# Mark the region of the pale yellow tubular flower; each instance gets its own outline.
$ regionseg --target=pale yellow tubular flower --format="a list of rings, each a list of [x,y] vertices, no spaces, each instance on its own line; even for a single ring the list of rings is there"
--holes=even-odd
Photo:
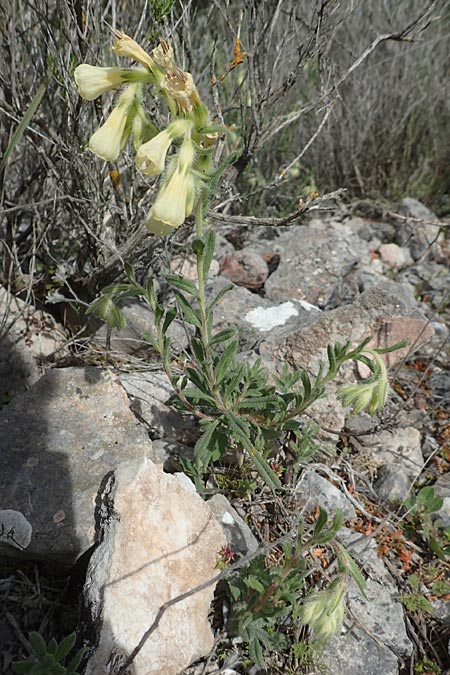
[[[182,225],[185,219],[189,214],[187,207],[193,208],[193,194],[195,190],[193,177],[190,173],[186,173],[175,170],[168,182],[160,191],[152,208],[147,218],[146,225],[148,231],[158,235],[166,235],[171,233],[175,229]]]
[[[132,121],[132,110],[136,95],[136,87],[139,85],[130,85],[121,95],[116,105],[105,122],[91,137],[89,143],[89,149],[98,156],[106,161],[115,161],[126,143],[129,134]]]
[[[79,94],[84,100],[94,100],[104,92],[122,85],[127,82],[145,82],[149,77],[148,71],[143,69],[125,69],[114,67],[98,67],[87,64],[81,64],[74,70],[74,77],[78,88]]]
[[[81,64],[74,70],[74,77],[78,88],[79,94],[83,99],[91,101],[95,99],[106,91],[122,85],[124,81],[123,76],[123,72],[121,68],[113,67],[97,67],[86,64]]]
[[[175,121],[149,141],[138,148],[136,158],[136,166],[145,174],[150,176],[160,174],[164,169],[167,152],[173,140],[180,135],[190,133],[192,126],[192,122],[188,120],[175,120]]]
[[[187,218],[192,212],[194,208],[195,202],[196,193],[195,188],[195,182],[193,176],[189,172],[188,177],[189,184],[188,185],[186,204],[185,207],[185,218]]]
[[[178,154],[177,161],[177,167],[179,171],[186,172],[191,169],[195,159],[195,153],[194,146],[189,136],[186,138],[182,145]]]
[[[155,62],[161,67],[166,70],[174,67],[174,54],[173,49],[169,43],[164,39],[162,39],[157,47],[152,51],[152,55]]]
[[[129,57],[140,63],[150,70],[158,82],[162,79],[162,73],[157,66],[155,62],[136,41],[121,31],[115,30],[114,33],[115,42],[113,46],[113,51],[119,56]]]
[[[151,176],[160,174],[164,170],[166,157],[167,153],[172,142],[172,139],[167,129],[158,134],[152,139],[138,148],[135,161],[137,168],[141,170],[145,175]]]

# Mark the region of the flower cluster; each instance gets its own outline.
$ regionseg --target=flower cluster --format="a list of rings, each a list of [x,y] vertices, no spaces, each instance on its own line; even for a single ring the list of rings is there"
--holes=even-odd
[[[373,357],[373,375],[361,383],[353,384],[345,384],[340,387],[337,392],[337,396],[342,402],[344,406],[351,406],[355,414],[365,410],[371,415],[383,407],[386,403],[389,391],[389,387],[387,371],[385,364],[379,353],[376,350],[368,349],[364,350]]]
[[[208,127],[210,123],[208,110],[201,101],[191,74],[176,66],[172,47],[164,40],[149,54],[136,42],[121,31],[114,31],[115,42],[113,49],[118,56],[131,58],[140,64],[137,68],[97,67],[82,63],[75,70],[74,76],[81,98],[91,101],[107,91],[126,85],[110,114],[89,140],[89,149],[105,161],[116,161],[131,135],[136,149],[136,167],[147,176],[163,175],[161,186],[146,222],[148,231],[158,235],[167,235],[182,224],[193,211],[198,194],[204,185],[202,178],[210,167],[210,147],[215,138]],[[166,128],[159,131],[149,119],[143,105],[144,84],[156,86],[166,102],[172,119]],[[177,148],[177,153],[168,161],[168,154],[173,143]]]
[[[340,634],[342,627],[344,616],[344,602],[346,590],[346,585],[345,578],[342,576],[334,580],[330,586],[325,591],[315,592],[306,598],[302,608],[301,617],[302,624],[308,624],[313,631],[317,640],[321,641],[325,641],[336,635]]]

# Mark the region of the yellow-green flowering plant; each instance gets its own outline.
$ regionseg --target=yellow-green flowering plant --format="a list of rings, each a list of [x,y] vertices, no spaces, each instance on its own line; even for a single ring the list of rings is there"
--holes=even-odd
[[[402,345],[387,350],[367,349],[368,339],[352,350],[349,343],[328,347],[328,368],[323,364],[313,381],[306,372],[293,373],[286,367],[280,377],[271,377],[258,361],[252,365],[238,361],[239,342],[234,328],[213,334],[213,310],[221,295],[207,305],[205,294],[205,282],[214,253],[215,235],[212,229],[204,230],[204,219],[219,180],[230,158],[217,168],[212,166],[212,153],[218,134],[227,132],[225,128],[211,124],[209,111],[202,102],[192,76],[176,66],[171,45],[164,39],[148,54],[138,43],[121,31],[115,31],[113,49],[118,56],[130,58],[139,63],[138,68],[94,68],[83,63],[75,71],[75,79],[81,96],[91,100],[109,88],[125,86],[106,121],[90,138],[89,149],[107,161],[116,160],[132,133],[134,138],[137,169],[147,176],[160,176],[160,187],[146,220],[147,231],[159,236],[167,236],[182,225],[195,210],[195,238],[192,247],[197,260],[197,283],[171,273],[165,278],[173,290],[175,305],[163,306],[159,303],[151,279],[145,289],[137,283],[131,269],[127,265],[128,284],[116,284],[105,289],[89,310],[104,320],[110,329],[123,327],[124,319],[116,303],[133,294],[144,298],[155,314],[156,335],[146,334],[146,338],[161,355],[162,364],[174,388],[173,405],[197,415],[201,421],[202,435],[195,448],[195,462],[189,469],[201,490],[201,478],[210,463],[219,460],[233,443],[242,448],[265,482],[274,488],[282,488],[280,473],[273,470],[269,461],[272,440],[290,435],[294,453],[302,433],[300,417],[314,401],[324,395],[325,385],[335,378],[344,362],[355,358],[369,366],[373,375],[361,383],[345,385],[339,390],[340,399],[357,412],[367,408],[372,414],[385,404],[388,390],[387,373],[380,354]],[[190,364],[180,376],[173,372],[167,330],[176,316],[193,327],[196,333],[190,344]],[[148,120],[143,101],[145,84],[156,87],[167,105],[170,119],[165,129],[156,129]]]
[[[214,309],[221,298],[232,286],[225,287],[216,297],[207,301],[205,285],[215,250],[215,230],[204,228],[209,206],[225,168],[239,157],[231,153],[220,166],[213,166],[213,148],[219,135],[228,133],[225,127],[211,124],[209,111],[201,100],[192,75],[176,66],[171,45],[164,39],[148,54],[138,43],[120,31],[114,31],[116,55],[137,61],[138,68],[96,68],[83,63],[74,72],[80,95],[90,101],[108,90],[123,87],[107,120],[90,137],[89,149],[105,161],[115,161],[131,136],[136,152],[136,169],[144,175],[159,180],[159,189],[145,221],[148,231],[158,236],[169,236],[195,212],[195,237],[192,243],[197,275],[195,282],[177,274],[164,275],[172,293],[170,302],[160,303],[152,277],[144,287],[136,279],[131,267],[125,263],[126,282],[108,285],[87,311],[101,318],[111,330],[125,326],[119,302],[131,296],[142,298],[155,314],[155,329],[143,335],[158,355],[175,393],[167,404],[198,417],[201,434],[194,448],[194,461],[183,463],[182,469],[192,477],[199,492],[205,492],[205,481],[217,481],[225,457],[234,452],[241,460],[241,476],[252,476],[252,485],[285,494],[288,456],[295,458],[296,471],[310,459],[314,448],[301,416],[325,391],[326,384],[335,379],[345,361],[357,360],[368,366],[372,375],[361,383],[343,385],[338,394],[345,405],[351,405],[356,412],[366,409],[373,413],[385,404],[388,393],[387,371],[380,354],[404,346],[404,342],[385,350],[368,348],[369,337],[353,349],[349,343],[328,346],[327,359],[313,378],[306,371],[294,372],[285,365],[279,376],[270,375],[260,362],[239,359],[239,339],[235,328],[214,331]],[[331,526],[326,528],[327,514],[321,510],[312,537],[305,545],[300,527],[296,546],[285,542],[282,564],[267,566],[264,556],[257,559],[229,585],[234,604],[233,615],[236,629],[247,644],[251,659],[263,666],[265,649],[284,649],[286,642],[278,627],[289,618],[309,625],[317,639],[326,639],[340,631],[343,618],[346,575],[350,574],[358,580],[358,569],[344,551],[338,552],[338,575],[330,587],[304,598],[306,570],[304,553],[309,546],[326,544],[334,537],[343,519],[336,513]],[[144,104],[145,86],[156,88],[167,106],[168,122],[164,128],[158,129],[149,121]],[[188,352],[174,363],[168,330],[176,317],[189,326],[191,336]]]

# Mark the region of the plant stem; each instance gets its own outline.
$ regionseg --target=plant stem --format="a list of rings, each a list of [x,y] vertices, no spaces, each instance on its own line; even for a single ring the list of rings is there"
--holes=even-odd
[[[205,283],[203,262],[204,258],[202,249],[198,249],[196,253],[198,288],[198,300],[200,313],[201,329],[201,336],[205,354],[207,370],[211,389],[220,405],[223,406],[223,402],[218,395],[213,366],[213,361],[210,344],[210,338],[207,318],[205,294]],[[195,213],[196,217],[196,235],[199,240],[203,235],[203,200],[199,199],[197,204]]]

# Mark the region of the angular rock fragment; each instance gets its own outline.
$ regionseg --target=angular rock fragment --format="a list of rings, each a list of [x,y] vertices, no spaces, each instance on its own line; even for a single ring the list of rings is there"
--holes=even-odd
[[[115,660],[126,659],[158,616],[160,620],[145,641],[132,666],[132,675],[177,675],[193,661],[210,652],[213,645],[213,636],[208,620],[208,613],[214,590],[214,584],[195,592],[197,587],[215,576],[218,553],[226,541],[221,529],[207,504],[196,493],[192,483],[185,475],[167,475],[149,460],[123,463],[115,472],[99,525],[104,537],[90,560],[84,594],[92,625],[99,628],[97,645],[87,664],[86,675],[106,675],[110,673],[108,664]],[[174,600],[173,604],[159,615],[160,607]],[[192,594],[178,602],[177,598],[191,590]]]
[[[223,494],[216,494],[207,502],[217,520],[220,524],[229,544],[234,552],[246,555],[255,552],[259,545],[258,541],[247,524],[232,506]]]
[[[241,251],[236,251],[223,257],[220,262],[220,274],[239,286],[243,286],[253,290],[258,290],[262,288],[269,274],[268,264],[260,254],[251,250],[245,250]]]
[[[336,487],[329,481],[313,471],[308,471],[300,480],[296,488],[296,497],[299,503],[310,511],[314,511],[317,505],[327,511],[330,516],[333,516],[336,511],[340,509],[345,520],[356,520],[356,511],[350,500]]]

